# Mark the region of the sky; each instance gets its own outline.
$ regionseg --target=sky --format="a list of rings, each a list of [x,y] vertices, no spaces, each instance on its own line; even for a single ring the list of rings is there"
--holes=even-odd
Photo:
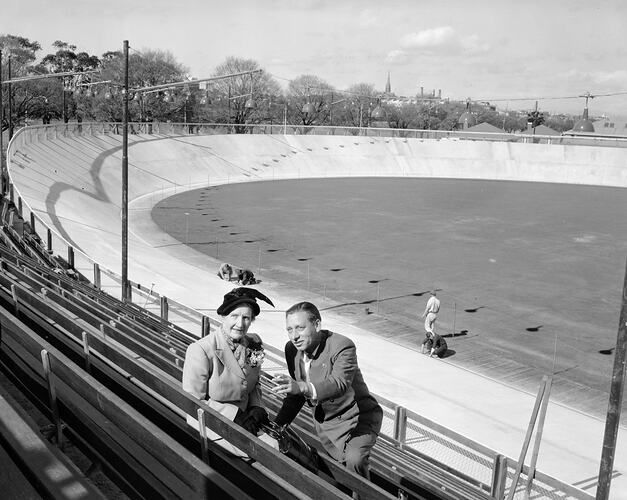
[[[590,115],[627,116],[627,3],[623,0],[268,0],[135,0],[3,0],[0,18],[0,33],[23,36],[42,45],[41,56],[53,52],[52,41],[60,40],[76,45],[78,50],[99,56],[110,50],[121,50],[124,39],[129,41],[131,50],[159,49],[171,52],[189,71],[190,76],[201,78],[213,75],[214,69],[230,55],[255,60],[284,87],[291,79],[304,74],[314,74],[339,90],[361,82],[374,84],[377,90],[384,90],[389,71],[393,93],[404,96],[441,90],[444,99],[490,101],[500,109],[532,109],[537,98],[540,111],[581,114],[586,100],[578,96],[589,92],[597,96],[589,102]]]

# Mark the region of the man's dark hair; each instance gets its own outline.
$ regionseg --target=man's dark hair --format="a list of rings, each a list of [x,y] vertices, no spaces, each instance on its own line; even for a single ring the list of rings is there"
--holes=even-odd
[[[317,307],[313,304],[305,301],[295,304],[286,310],[286,317],[293,313],[300,312],[305,312],[311,322],[317,320],[321,321],[321,316],[319,311]]]

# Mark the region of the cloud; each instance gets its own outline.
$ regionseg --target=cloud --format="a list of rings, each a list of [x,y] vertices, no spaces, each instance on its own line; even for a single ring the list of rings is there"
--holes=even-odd
[[[397,49],[389,52],[386,57],[385,62],[389,64],[403,64],[409,61],[408,55],[405,51]]]
[[[583,71],[573,69],[562,73],[557,77],[565,81],[578,82],[581,84],[591,84],[604,85],[613,88],[623,88],[627,79],[627,70],[623,70],[605,71],[601,70],[591,71]]]
[[[370,28],[375,26],[378,24],[377,19],[378,19],[376,13],[371,9],[366,9],[361,12],[359,16],[359,20],[358,21],[360,26],[364,28]]]
[[[412,49],[420,49],[441,47],[450,44],[455,38],[455,31],[449,26],[444,26],[425,30],[415,33],[409,33],[403,36],[400,41],[402,47]]]
[[[464,36],[458,34],[450,25],[428,29],[417,32],[405,34],[400,40],[401,47],[408,50],[424,52],[443,51],[470,54],[482,53],[490,50],[489,44],[482,42],[479,36],[475,34]]]

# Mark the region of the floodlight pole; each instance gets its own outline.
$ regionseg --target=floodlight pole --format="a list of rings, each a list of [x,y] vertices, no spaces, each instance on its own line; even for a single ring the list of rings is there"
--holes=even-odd
[[[128,97],[129,70],[128,66],[129,60],[128,54],[129,44],[127,39],[123,43],[124,74],[123,93],[123,110],[122,165],[122,274],[121,282],[122,292],[121,297],[124,302],[130,299],[128,276]]]
[[[8,60],[8,120],[8,137],[10,142],[13,135],[12,107],[12,86],[10,82],[11,80],[11,53],[9,53]]]
[[[2,77],[2,50],[0,47],[0,170],[1,184],[0,188],[1,194],[6,193],[5,188],[6,176],[4,158],[3,135],[2,127],[4,116],[3,108]]]
[[[627,267],[626,269],[623,290],[619,324],[612,377],[601,459],[596,496],[596,500],[607,500],[609,496],[617,438],[619,432],[621,408],[624,389],[627,343]]]

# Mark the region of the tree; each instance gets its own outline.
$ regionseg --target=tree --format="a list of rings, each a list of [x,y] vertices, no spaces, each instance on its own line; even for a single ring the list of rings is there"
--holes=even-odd
[[[557,114],[555,115],[550,115],[545,119],[545,124],[554,130],[561,132],[567,131],[572,129],[575,123],[575,119],[571,115]]]
[[[336,101],[336,105],[342,103],[342,106],[335,106],[332,110],[334,124],[343,123],[350,127],[368,127],[370,124],[372,111],[377,105],[378,97],[381,93],[376,91],[374,84],[364,83],[358,83],[350,86],[346,91],[342,92],[343,98]],[[360,130],[355,130],[350,132],[357,135]]]
[[[394,106],[386,106],[389,127],[391,128],[400,129],[417,128],[418,119],[417,106],[414,102],[406,101]]]
[[[259,123],[273,108],[271,104],[280,100],[281,92],[280,87],[274,78],[263,70],[257,62],[251,59],[244,59],[231,56],[215,68],[213,75],[219,76],[256,71],[253,73],[216,80],[209,84],[210,89],[208,93],[212,96],[212,105],[204,113],[204,118],[220,123],[229,123],[240,125],[251,123]],[[235,133],[243,133],[247,132],[247,127],[235,126]]]
[[[2,63],[3,82],[8,79],[9,60],[11,69],[11,79],[29,74],[37,57],[37,52],[42,49],[39,43],[23,37],[8,34],[0,36],[0,48],[3,54]],[[37,95],[36,84],[32,82],[24,82],[19,84],[2,85],[3,117],[1,127],[2,131],[15,128],[27,118],[29,109],[32,109],[32,97]],[[11,113],[9,114],[9,86],[12,105]],[[11,114],[11,123],[8,122]]]
[[[174,58],[171,53],[160,50],[145,50],[140,53],[136,51],[129,55],[129,100],[129,119],[140,121],[185,121],[190,89],[181,87],[148,92],[131,92],[136,89],[184,81],[188,70]],[[99,90],[96,96],[81,96],[81,103],[87,115],[94,119],[108,121],[123,121],[122,82],[124,71],[123,52],[114,51],[103,54],[101,76],[102,80],[112,82]],[[190,86],[197,85],[190,81]],[[186,116],[190,122],[191,116]]]
[[[318,77],[313,75],[302,75],[290,81],[287,90],[287,97],[293,104],[294,115],[302,125],[308,126],[315,123],[322,124],[328,119],[330,110],[329,103],[332,103],[333,91],[333,87],[325,81]]]
[[[76,52],[77,46],[57,39],[52,46],[58,50],[43,57],[39,66],[40,70],[49,73],[76,72],[85,72],[99,69],[101,64],[99,58],[84,52]],[[78,98],[82,90],[88,90],[83,85],[92,83],[92,77],[88,75],[78,75],[73,77],[63,77],[62,88],[56,84],[60,91],[51,90],[49,94],[50,107],[55,110],[56,117],[63,116],[66,124],[73,115],[81,119],[85,114],[90,115],[86,111],[87,105]]]
[[[536,108],[536,110],[528,112],[527,115],[527,122],[531,128],[535,128],[540,125],[544,123],[545,119],[543,113],[539,112]]]

